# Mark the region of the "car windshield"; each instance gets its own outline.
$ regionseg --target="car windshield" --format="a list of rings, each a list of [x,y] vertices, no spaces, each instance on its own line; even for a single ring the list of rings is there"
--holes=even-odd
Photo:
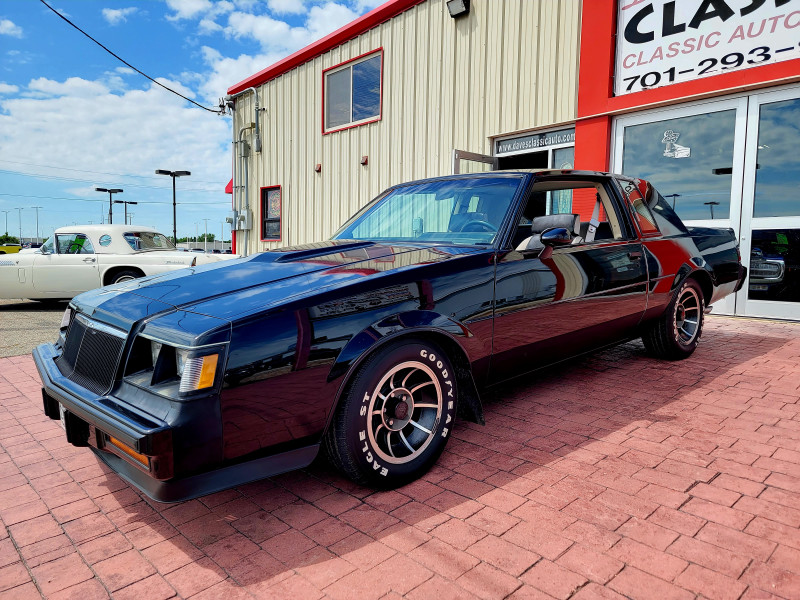
[[[144,231],[140,232],[127,232],[123,234],[124,239],[134,251],[145,250],[175,250],[174,246],[168,238],[162,234],[155,232],[149,232]]]
[[[434,242],[451,244],[488,245],[493,243],[522,181],[522,177],[465,177],[400,186],[379,197],[351,218],[332,238],[378,241]]]

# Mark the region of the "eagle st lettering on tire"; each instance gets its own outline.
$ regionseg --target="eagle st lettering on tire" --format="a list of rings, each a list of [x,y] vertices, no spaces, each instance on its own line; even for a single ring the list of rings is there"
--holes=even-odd
[[[359,483],[385,488],[396,487],[417,478],[431,467],[443,450],[449,436],[455,416],[457,392],[453,366],[443,351],[432,343],[413,340],[406,340],[385,346],[368,358],[354,376],[347,396],[337,410],[326,439],[326,446],[329,456],[339,469]]]

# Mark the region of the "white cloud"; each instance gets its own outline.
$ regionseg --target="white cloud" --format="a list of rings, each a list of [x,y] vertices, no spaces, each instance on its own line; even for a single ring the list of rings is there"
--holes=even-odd
[[[151,175],[156,168],[169,168],[172,164],[191,171],[201,180],[226,182],[230,177],[229,122],[225,119],[197,108],[188,108],[185,102],[153,84],[144,89],[130,89],[118,94],[110,92],[104,82],[72,78],[62,82],[40,78],[29,82],[28,90],[40,96],[0,99],[0,156],[36,157],[35,163],[57,165],[62,168],[137,175]],[[177,81],[160,80],[166,85],[189,95],[189,91]]]
[[[0,19],[0,35],[7,35],[13,37],[21,38],[23,36],[23,32],[22,28],[13,23],[11,20],[5,19]]]
[[[329,2],[321,6],[315,6],[311,8],[306,24],[308,32],[309,40],[307,43],[320,38],[340,28],[355,19],[360,15],[343,5],[333,2]]]
[[[203,47],[202,51],[205,60],[211,71],[203,75],[200,91],[202,97],[214,100],[226,94],[228,88],[260,71],[283,58],[284,54],[280,53],[268,53],[253,55],[241,55],[236,58],[223,56],[217,51],[209,47]]]
[[[300,14],[306,11],[304,0],[268,0],[268,4],[269,10],[276,14]]]
[[[218,32],[223,30],[223,27],[216,22],[213,18],[204,18],[199,21],[198,27],[199,33],[204,34],[210,34]]]
[[[11,94],[18,92],[19,88],[15,85],[5,84],[7,83],[0,82],[0,95],[4,95]]]
[[[129,8],[114,9],[106,8],[102,9],[103,16],[111,26],[127,21],[127,17],[135,13],[138,9],[135,7],[127,7]]]
[[[174,14],[166,16],[170,20],[191,19],[209,11],[213,8],[213,4],[208,0],[167,0],[168,8],[174,11]]]

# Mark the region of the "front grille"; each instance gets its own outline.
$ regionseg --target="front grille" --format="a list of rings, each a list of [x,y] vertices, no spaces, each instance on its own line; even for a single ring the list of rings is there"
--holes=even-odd
[[[98,395],[106,393],[112,386],[125,341],[124,333],[92,321],[81,315],[76,315],[71,324],[67,333],[63,353],[55,362],[60,372],[70,380]]]

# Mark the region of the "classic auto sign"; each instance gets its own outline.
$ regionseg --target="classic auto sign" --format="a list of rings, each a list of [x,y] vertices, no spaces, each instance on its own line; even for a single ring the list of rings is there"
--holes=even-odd
[[[615,94],[620,95],[651,88],[800,57],[800,0],[618,0],[618,28],[615,79]]]

